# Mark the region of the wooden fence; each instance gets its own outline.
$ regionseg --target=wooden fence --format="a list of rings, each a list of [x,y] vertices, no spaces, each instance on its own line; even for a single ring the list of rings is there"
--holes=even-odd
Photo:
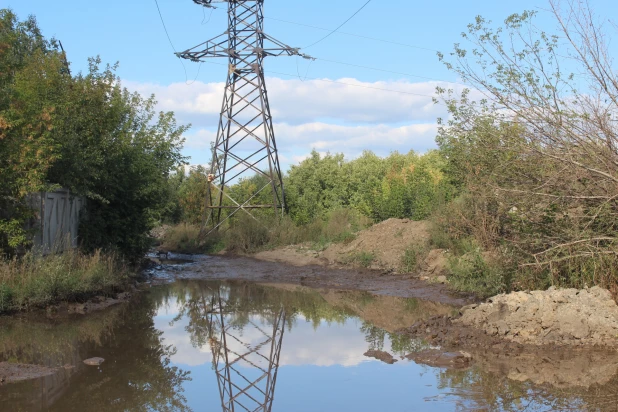
[[[78,244],[78,233],[80,212],[85,204],[85,200],[82,197],[72,196],[69,190],[65,189],[60,189],[53,192],[45,192],[31,195],[30,200],[31,207],[35,210],[36,216],[34,220],[31,224],[31,227],[37,229],[34,239],[34,247],[39,250],[44,254],[55,253],[59,253],[68,249],[76,248]]]

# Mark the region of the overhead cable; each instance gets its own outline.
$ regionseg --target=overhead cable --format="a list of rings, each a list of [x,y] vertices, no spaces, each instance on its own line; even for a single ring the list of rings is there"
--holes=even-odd
[[[372,37],[348,32],[336,31],[337,34],[340,34],[355,37],[386,43],[406,47],[435,52],[438,52],[438,50],[420,46],[412,45],[404,43],[383,39],[376,38]],[[331,31],[331,29],[291,21],[272,17],[265,16],[266,19],[282,22],[289,24],[312,28],[314,29],[326,31]]]
[[[394,71],[367,66],[350,63],[343,62],[327,59],[316,57],[315,60],[327,62],[344,65],[348,66],[361,68],[370,70],[402,75],[406,76],[441,82],[447,83],[458,84],[458,83],[433,78],[429,77],[411,74],[402,72]]]
[[[263,18],[270,20],[276,21],[298,26],[311,28],[313,29],[331,32],[331,34],[338,34],[370,40],[405,47],[434,52],[439,52],[439,50],[421,46],[409,44],[391,40],[378,38],[359,34],[341,31],[337,29],[334,30],[309,24],[292,21],[284,19],[277,18],[270,16],[266,16]],[[210,10],[218,9],[214,7]]]
[[[303,49],[306,49],[315,45],[321,42],[332,35],[333,34],[351,20],[373,0],[369,0],[361,7],[346,20],[335,29],[333,30],[325,36],[317,41],[309,45],[304,47]]]
[[[161,10],[158,3],[158,0],[154,0],[157,8],[160,19],[168,40],[176,56],[177,54],[176,49],[172,41],[168,31],[162,15]],[[185,83],[188,85],[195,83],[199,74],[201,67],[201,63],[198,69],[196,76],[190,84],[188,81],[188,76],[186,68],[182,59],[179,59],[184,71],[185,75]]]

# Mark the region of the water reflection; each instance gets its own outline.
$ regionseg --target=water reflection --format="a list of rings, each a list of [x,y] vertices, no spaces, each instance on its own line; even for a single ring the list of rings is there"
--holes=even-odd
[[[0,386],[0,411],[73,411],[144,411],[148,410],[165,411],[190,411],[183,395],[183,384],[190,379],[188,373],[171,364],[170,358],[176,352],[173,346],[164,344],[161,332],[154,327],[153,319],[157,309],[157,302],[150,299],[140,299],[131,304],[112,308],[103,312],[60,320],[29,319],[25,320],[3,319],[0,324],[0,360],[24,364],[45,365],[55,369],[55,373],[34,380]],[[99,368],[85,366],[81,360],[94,356],[104,357],[106,361]]]
[[[466,370],[447,370],[418,365],[400,356],[427,348],[425,343],[400,336],[395,331],[426,317],[451,313],[451,307],[415,299],[405,299],[355,292],[311,289],[286,285],[258,285],[245,282],[208,282],[186,281],[155,288],[134,302],[98,313],[58,320],[30,319],[0,319],[0,361],[46,366],[52,372],[38,379],[0,386],[0,411],[215,411],[265,411],[484,410],[614,410],[618,404],[618,353],[560,351],[544,354],[473,353],[476,365]],[[391,365],[363,355],[370,349],[387,351],[399,361]],[[83,366],[82,360],[96,355],[107,359],[99,368]]]
[[[207,312],[204,317],[207,321],[208,342],[211,350],[213,369],[216,374],[221,403],[221,407],[224,412],[239,410],[271,412],[273,402],[286,316],[285,308],[281,305],[277,307],[276,303],[261,307],[259,321],[252,319],[250,305],[246,305],[248,296],[234,294],[230,288],[223,288],[219,285],[212,293],[209,306],[201,305]],[[241,289],[246,293],[251,289]],[[251,329],[253,333],[247,333],[247,329]],[[200,302],[205,302],[202,295]]]

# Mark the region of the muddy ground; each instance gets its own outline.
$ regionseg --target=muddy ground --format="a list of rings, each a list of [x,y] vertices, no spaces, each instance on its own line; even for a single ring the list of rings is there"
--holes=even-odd
[[[170,268],[167,272],[169,279],[197,279],[244,280],[270,284],[274,287],[290,289],[302,286],[318,289],[323,298],[332,305],[349,307],[362,318],[374,322],[379,327],[423,340],[435,349],[408,355],[408,359],[430,366],[460,369],[476,365],[487,371],[518,381],[529,381],[539,384],[550,384],[556,388],[587,387],[609,383],[618,373],[618,353],[613,349],[591,345],[576,347],[559,344],[532,345],[509,340],[496,334],[490,335],[480,328],[468,326],[454,320],[461,317],[459,310],[474,298],[455,295],[444,285],[426,282],[406,276],[378,270],[338,269],[316,265],[296,266],[244,257],[215,256],[211,257],[201,257],[194,263],[185,267]],[[417,298],[423,299],[428,311],[419,310],[417,315],[434,313],[434,317],[417,319],[401,316],[392,300],[384,299],[360,308],[354,307],[354,301],[346,296],[346,290],[365,291],[390,297]],[[365,354],[388,363],[396,361],[389,353],[378,351]]]
[[[305,265],[298,264],[294,266],[278,262],[261,260],[256,257],[232,256],[196,256],[193,264],[185,266],[176,266],[165,269],[166,274],[170,279],[217,279],[221,280],[230,279],[260,282],[296,284],[316,288],[326,288],[368,291],[377,294],[409,298],[417,298],[457,306],[462,306],[476,301],[472,296],[466,296],[453,293],[446,285],[425,282],[419,279],[412,278],[408,275],[395,273],[387,270],[375,270],[358,268],[350,269],[327,267],[322,265],[309,263]]]

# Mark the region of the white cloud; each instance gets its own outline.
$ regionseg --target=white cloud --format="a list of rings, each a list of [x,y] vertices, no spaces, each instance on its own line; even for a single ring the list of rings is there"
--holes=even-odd
[[[365,149],[370,148],[379,154],[384,155],[395,150],[406,152],[412,149],[419,151],[425,151],[434,146],[434,141],[437,125],[433,123],[412,124],[404,126],[394,126],[383,124],[373,125],[346,126],[323,123],[308,123],[296,126],[284,124],[275,125],[279,147],[300,150],[310,148],[322,152],[342,152],[351,157],[356,153]],[[302,159],[302,155],[297,158]]]
[[[393,123],[431,121],[446,114],[444,105],[434,105],[431,98],[435,93],[436,86],[446,87],[450,84],[432,81],[415,83],[406,81],[362,82],[355,79],[341,79],[334,81],[328,79],[301,81],[297,79],[287,80],[276,78],[266,78],[272,114],[276,122],[294,124],[323,120],[352,123]],[[190,85],[183,83],[176,83],[166,86],[155,84],[124,81],[125,86],[146,96],[154,93],[159,103],[159,110],[174,111],[180,120],[191,123],[198,127],[216,127],[221,107],[224,87],[224,83],[204,83],[198,81]],[[398,93],[381,89],[396,90]]]
[[[304,159],[312,149],[322,152],[342,152],[349,158],[357,157],[364,150],[371,150],[382,157],[396,150],[402,152],[412,150],[423,152],[435,147],[436,118],[447,116],[445,105],[434,105],[431,98],[435,93],[436,86],[450,87],[454,85],[434,81],[413,83],[405,80],[397,81],[363,82],[355,79],[323,80],[310,80],[303,82],[297,79],[266,78],[281,164],[284,170]],[[192,163],[209,161],[210,155],[210,143],[215,141],[224,86],[223,82],[213,83],[196,82],[191,85],[175,83],[168,86],[124,81],[125,86],[144,95],[155,94],[159,102],[158,110],[174,111],[179,122],[193,124],[193,128],[186,134],[185,153],[193,158]],[[253,139],[248,139],[235,149],[241,153],[253,153],[258,147]],[[402,93],[389,92],[382,89],[395,90]]]

